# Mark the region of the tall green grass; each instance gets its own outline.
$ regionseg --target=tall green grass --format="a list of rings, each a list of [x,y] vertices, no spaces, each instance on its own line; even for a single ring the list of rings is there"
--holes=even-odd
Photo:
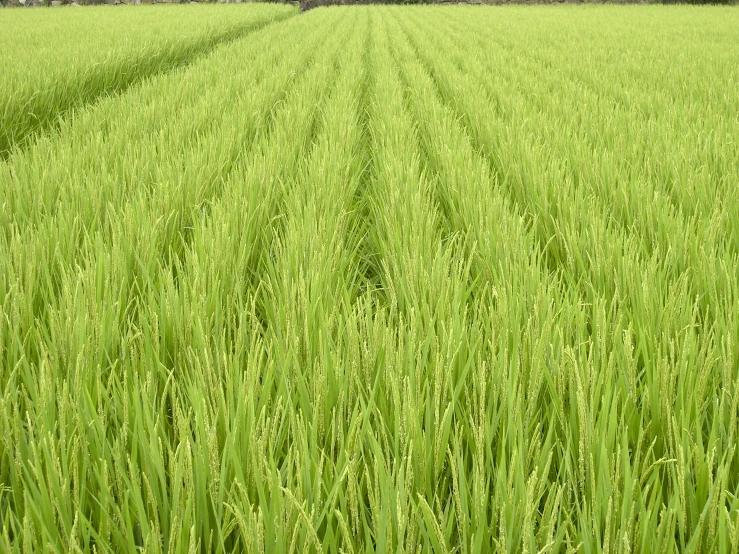
[[[739,126],[730,98],[738,74],[731,62],[733,12],[721,9],[588,7],[507,9],[358,7],[318,9],[224,45],[184,68],[158,75],[81,109],[0,164],[0,546],[6,552],[710,552],[733,553],[739,550],[739,270],[736,130]],[[694,62],[699,52],[713,64]]]
[[[0,37],[0,145],[0,158],[6,158],[14,148],[22,148],[40,131],[51,128],[70,112],[104,95],[119,92],[150,76],[188,63],[195,57],[222,43],[295,14],[294,7],[258,4],[258,5],[217,7],[202,5],[175,8],[168,6],[125,8],[98,7],[87,9],[46,12],[19,10],[4,10],[0,15],[0,27],[5,30]]]

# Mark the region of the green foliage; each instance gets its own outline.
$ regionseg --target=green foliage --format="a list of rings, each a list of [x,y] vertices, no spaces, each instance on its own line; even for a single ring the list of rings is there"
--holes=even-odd
[[[0,16],[0,27],[14,31],[0,35],[0,74],[4,75],[0,83],[0,157],[6,158],[14,147],[22,147],[39,132],[56,125],[60,117],[105,95],[120,92],[150,76],[182,65],[219,44],[294,14],[293,7],[260,4],[248,7],[196,5],[178,8],[173,6],[117,7],[98,7],[93,14],[87,10],[65,10],[50,12],[10,10]]]
[[[645,552],[736,552],[739,547],[739,228],[739,126],[733,94],[738,84],[736,14],[728,9],[641,7],[481,8],[375,7],[316,9],[220,46],[180,70],[154,75],[58,120],[56,132],[39,133],[0,163],[0,546],[2,552]]]

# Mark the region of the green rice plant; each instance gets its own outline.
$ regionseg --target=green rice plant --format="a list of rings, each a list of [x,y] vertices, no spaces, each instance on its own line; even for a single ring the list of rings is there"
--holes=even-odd
[[[387,45],[392,41],[383,24],[374,23],[371,55],[373,91],[369,98],[368,119],[372,157],[371,178],[363,199],[369,206],[370,233],[367,239],[373,256],[367,262],[380,277],[378,289],[369,294],[368,305],[383,315],[377,323],[365,323],[389,345],[369,356],[376,359],[377,377],[370,373],[364,386],[377,406],[372,425],[380,436],[367,438],[363,449],[358,445],[357,458],[374,457],[374,467],[366,469],[370,519],[374,524],[375,541],[388,550],[411,549],[421,541],[445,549],[450,542],[443,532],[439,534],[438,509],[448,500],[449,484],[444,468],[461,382],[478,350],[479,331],[470,321],[468,310],[470,275],[468,256],[460,237],[449,231],[432,191],[431,184],[421,165],[418,138],[406,108],[397,70],[393,66]],[[380,480],[372,484],[370,470],[378,473]],[[354,525],[362,510],[348,518]],[[391,359],[396,349],[398,358]]]
[[[219,7],[203,5],[185,7],[99,8],[46,12],[18,10],[4,10],[0,16],[0,26],[14,30],[0,36],[0,72],[3,76],[0,86],[0,158],[6,158],[14,148],[21,148],[40,131],[56,125],[60,118],[102,96],[119,92],[153,75],[191,62],[196,57],[220,44],[295,14],[291,6],[261,5]]]
[[[697,368],[703,366],[707,363],[712,365],[712,363],[707,360],[704,362],[699,362],[702,356],[705,360],[706,353],[712,349],[718,353],[719,345],[727,336],[724,332],[728,331],[728,336],[731,336],[731,333],[735,332],[733,328],[730,325],[729,329],[723,328],[724,329],[719,328],[720,332],[717,339],[713,339],[712,329],[709,327],[702,339],[703,346],[696,345],[691,347],[686,346],[689,344],[693,344],[693,340],[691,336],[687,335],[679,336],[677,338],[689,342],[684,342],[685,346],[682,349],[682,356],[687,356],[682,363],[677,364],[681,365],[685,364],[684,367],[693,367]],[[438,76],[442,83],[441,90],[444,91],[450,91],[451,95],[452,86],[455,91],[453,96],[457,101],[461,98],[472,98],[473,96],[464,97],[464,95],[460,93],[460,82],[464,82],[464,77],[460,74],[455,74],[450,66],[442,66],[438,72],[434,71],[434,76]],[[507,170],[507,168],[518,168],[526,166],[521,158],[515,165],[511,164],[503,164],[498,161],[501,159],[501,152],[505,152],[510,146],[506,147],[506,142],[501,142],[496,144],[495,150],[484,147],[482,151],[491,156],[491,159],[496,160],[494,164],[498,169],[499,172],[503,172]],[[532,206],[537,208],[535,212],[543,218],[544,213],[552,213],[551,209],[546,212],[541,211],[541,206],[535,203],[537,196],[535,190],[527,191],[521,196],[516,197],[527,206]],[[728,368],[721,363],[722,360],[725,365],[727,360],[723,357],[718,358],[715,367],[717,373],[721,374],[722,368],[723,366],[724,370],[723,376],[728,377],[728,380],[724,382],[723,386],[732,388],[732,383],[730,375],[726,375],[725,370],[731,371],[731,362]],[[637,327],[637,333],[639,328],[644,330],[649,329],[653,329],[653,324],[649,325],[649,319],[654,312],[654,308],[651,306],[644,306],[645,311],[643,316],[646,316],[646,323],[636,323]],[[669,407],[667,406],[662,407],[662,400],[658,401],[656,396],[651,399],[652,408],[658,411],[651,410],[652,415],[650,419],[654,420],[654,416],[658,413],[662,413],[669,412]],[[469,117],[469,114],[473,114],[472,116],[476,118],[480,116],[480,120],[475,119],[476,122],[485,121],[487,125],[491,120],[488,116],[483,115],[487,113],[480,103],[475,111],[470,111],[465,117]],[[569,251],[579,252],[589,252],[591,256],[595,253],[602,251],[598,247],[581,245],[579,248],[567,250]],[[675,394],[669,389],[665,390],[659,385],[653,381],[646,387],[651,391],[663,389],[662,396],[664,398],[665,393],[669,396]],[[579,209],[579,210],[576,209],[571,212],[565,212],[561,217],[565,217],[564,214],[573,213],[572,218],[577,217],[582,218],[582,213],[592,213],[592,209],[588,210]],[[691,385],[689,374],[686,376],[684,371],[679,372],[683,377],[683,379],[687,378],[686,386],[686,390],[695,390]],[[700,430],[703,424],[697,426],[694,424],[689,425],[691,426],[686,425],[682,428],[687,429],[693,429]],[[686,295],[678,287],[677,291],[683,298],[688,299],[690,295]],[[669,381],[675,378],[662,377],[658,377],[657,381],[665,382],[665,380]],[[652,334],[648,335],[640,335],[645,340],[651,342]],[[480,135],[475,135],[476,127],[472,126],[469,128],[474,130],[473,135],[478,140]],[[413,86],[417,88],[419,85],[418,77],[413,82]],[[423,52],[427,51],[424,46],[419,46],[418,52]],[[651,372],[648,367],[646,370],[647,379],[650,379]],[[548,174],[541,172],[540,176],[544,178],[548,178]],[[702,393],[705,393],[705,389],[700,386],[697,390]],[[553,146],[557,146],[548,143],[548,151],[551,151]],[[516,139],[512,138],[508,145],[515,144]],[[684,278],[680,279],[681,286],[685,284],[686,280]],[[547,235],[543,233],[542,238],[543,243],[546,239]],[[721,296],[717,297],[714,293],[714,298],[721,302]],[[430,63],[439,63],[439,58],[438,55],[435,61]],[[690,304],[687,304],[689,315],[692,310],[690,308]],[[685,348],[691,348],[696,349],[693,353]],[[438,120],[435,116],[431,118],[427,118],[433,121]],[[503,173],[505,179],[510,180],[509,176]],[[545,166],[549,172],[551,166]],[[665,442],[669,442],[667,437],[664,438]],[[538,224],[540,220],[533,220]],[[675,368],[675,374],[676,376],[678,370]],[[717,413],[723,413],[723,409],[722,409]],[[736,462],[727,462],[731,465]],[[736,297],[732,294],[729,298]],[[476,123],[470,123],[470,125],[476,125]],[[555,191],[554,187],[552,187],[551,191]],[[566,265],[561,269],[567,269]],[[529,163],[531,162],[531,158],[528,159]],[[632,262],[638,265],[639,262]],[[694,359],[693,356],[697,356],[697,359]],[[433,40],[438,41],[438,37]],[[434,83],[430,85],[434,88]],[[664,319],[669,319],[663,315]],[[701,340],[700,335],[697,340]],[[523,181],[527,183],[532,181]],[[661,308],[656,307],[658,311]],[[476,99],[481,97],[475,96]],[[656,408],[659,403],[660,407]],[[599,262],[595,262],[597,266]],[[699,353],[703,351],[703,355]],[[690,325],[690,320],[687,321]],[[445,81],[446,78],[450,80]],[[617,244],[619,242],[613,241]],[[696,519],[698,514],[695,515]],[[639,298],[635,298],[636,301]],[[652,332],[648,331],[646,332],[650,333]],[[706,350],[707,347],[710,350]],[[657,430],[659,433],[659,428]]]
[[[128,402],[128,390],[136,390],[139,378],[155,376],[162,364],[179,365],[172,318],[160,319],[180,304],[155,301],[177,284],[177,270],[181,271],[178,256],[167,261],[173,242],[183,241],[188,234],[187,227],[202,221],[210,206],[192,195],[207,193],[206,182],[201,175],[189,182],[183,179],[180,191],[168,180],[155,181],[151,192],[140,186],[141,201],[129,201],[120,214],[108,211],[108,221],[103,225],[93,218],[82,231],[80,252],[72,252],[86,265],[80,268],[72,258],[62,259],[59,275],[50,283],[52,290],[18,290],[10,299],[16,305],[23,305],[26,298],[41,293],[50,301],[44,305],[45,317],[31,316],[23,319],[33,321],[38,331],[29,332],[33,336],[54,336],[58,347],[50,351],[51,344],[40,343],[20,344],[21,350],[7,353],[18,355],[25,374],[33,381],[35,373],[34,350],[38,350],[43,357],[54,357],[57,368],[67,367],[81,390],[105,390],[107,397],[113,399],[120,395]],[[205,169],[210,158],[222,172],[235,164],[233,159],[224,166],[222,157],[236,146],[239,153],[246,140],[263,141],[270,126],[250,121],[250,110],[238,115],[239,104],[234,104],[231,114],[226,110],[219,129],[220,139],[212,135],[207,143],[198,141],[183,150],[164,150],[180,168],[196,153],[201,152],[202,160],[195,167]],[[131,511],[121,513],[120,517],[127,518],[120,529],[126,536],[106,536],[112,545],[149,540],[156,544],[157,529],[166,529],[162,544],[175,548],[178,540],[187,547],[190,540],[188,535],[178,539],[169,537],[169,527],[184,507],[168,512],[159,505],[140,504]],[[121,504],[121,491],[131,490],[136,494],[145,494],[128,480],[117,483],[121,488],[111,488],[109,483],[88,482],[86,486],[96,498],[95,490],[103,491],[108,500],[92,520],[95,529],[103,519],[102,527],[109,529],[110,510]],[[254,82],[255,90],[240,100],[247,105],[259,106],[257,93],[263,94],[267,113],[274,108],[275,94],[279,94],[290,69],[276,72],[274,78]],[[324,50],[312,48],[321,37],[319,25],[312,35],[307,35],[304,43],[297,43],[285,53],[283,65],[300,67],[313,55],[321,55]],[[54,510],[85,513],[87,500],[61,496],[54,499],[25,498],[16,496],[19,513],[32,509],[36,502],[50,502]],[[149,454],[152,462],[138,462],[144,474],[163,476],[164,466],[155,466],[165,453],[160,450]],[[86,450],[99,450],[104,458],[123,455],[120,444],[108,444],[104,441],[93,448],[88,444]],[[119,371],[126,376],[133,389],[115,387],[113,383],[101,383],[101,373],[114,375]],[[95,298],[99,300],[103,313],[86,314],[83,307]],[[99,338],[94,340],[98,347],[89,351],[85,346],[86,340],[79,340],[90,332],[99,333]],[[69,409],[78,402],[63,393],[58,404],[66,405],[62,410],[72,416]],[[119,367],[110,365],[112,359],[131,356],[135,351],[139,361],[130,360]],[[243,136],[250,123],[255,124],[264,138]],[[169,76],[159,83],[159,88],[168,81],[173,88],[181,87],[180,76]],[[235,56],[224,62],[220,72],[228,69],[228,63],[240,63],[242,51],[236,49]],[[28,489],[31,483],[15,472],[8,478]],[[217,106],[231,100],[229,87],[223,87],[221,99],[216,98]],[[167,427],[156,425],[151,436],[165,439]],[[181,138],[184,146],[194,138],[180,124]],[[313,89],[325,80],[325,71],[312,77]],[[122,432],[123,443],[128,445],[128,422],[124,421]],[[160,496],[166,492],[154,489],[155,497],[169,505],[169,498]],[[71,531],[67,526],[55,541],[65,541]],[[285,160],[284,139],[279,145],[279,163]],[[286,113],[279,121],[281,129],[287,129],[285,122],[294,114]],[[69,481],[67,474],[54,471],[55,477],[62,482]],[[140,399],[158,393],[156,388],[145,395],[135,391],[135,398]],[[62,279],[61,291],[55,297],[54,282]],[[139,513],[150,526],[140,530]],[[312,90],[303,88],[299,98],[310,97]],[[15,337],[29,334],[17,329],[10,329]],[[52,410],[48,422],[55,421],[61,416]],[[73,430],[81,421],[73,417],[69,425]],[[8,387],[14,387],[15,375],[9,375]],[[91,539],[88,531],[80,531],[88,544]],[[199,182],[202,188],[190,190],[191,182]],[[140,433],[149,433],[149,426],[143,422]],[[284,30],[286,36],[297,31],[291,26]],[[335,52],[341,37],[336,36],[332,46]],[[2,367],[14,367],[18,363],[9,361]],[[331,25],[334,19],[328,17],[322,25]],[[155,513],[161,513],[161,519],[150,521]],[[187,348],[192,348],[191,339],[185,338]],[[106,412],[96,415],[110,421]],[[67,435],[57,439],[66,445]],[[203,144],[211,144],[210,149],[202,151]],[[165,162],[159,153],[159,162],[163,167]],[[147,539],[148,528],[155,534]],[[28,460],[33,466],[42,461]],[[67,205],[74,206],[77,201],[73,199]],[[221,185],[216,179],[211,186]],[[278,32],[272,39],[282,38]],[[189,219],[196,213],[198,220]],[[13,251],[25,251],[10,246]],[[106,432],[106,426],[102,424],[101,431]],[[301,24],[311,24],[309,19]],[[168,224],[160,227],[157,222]]]
[[[118,309],[131,310],[129,292],[143,287],[148,273],[162,261],[171,265],[188,243],[194,225],[205,217],[221,193],[224,180],[252,141],[258,139],[276,103],[293,81],[289,70],[260,75],[255,69],[253,89],[244,89],[244,81],[234,80],[212,91],[188,113],[169,113],[170,119],[148,118],[151,107],[143,106],[132,96],[128,109],[121,110],[120,101],[100,106],[96,115],[78,120],[68,131],[77,147],[70,150],[66,139],[48,138],[48,148],[33,149],[9,163],[4,190],[9,217],[15,216],[6,227],[8,275],[16,275],[15,286],[6,279],[3,290],[21,311],[15,333],[29,341],[24,348],[35,354],[37,342],[23,324],[44,328],[60,294],[61,281],[82,269],[97,268],[95,250],[113,248],[124,271],[110,285],[129,298]],[[211,78],[228,70],[228,64],[240,64],[241,54],[237,51],[233,57],[222,59],[221,67],[203,61],[201,79],[187,75],[163,77],[146,92],[177,90],[196,101]],[[29,262],[13,258],[13,253],[32,252],[54,263],[30,262],[44,271],[41,283],[34,274],[23,276],[21,266]],[[154,121],[161,131],[132,141],[130,120]],[[286,67],[302,67],[309,54],[296,48],[284,60]],[[99,125],[101,120],[114,138],[119,124],[123,134],[101,144]],[[263,49],[264,42],[245,39],[244,48]],[[220,109],[220,121],[207,105],[228,106]],[[39,198],[48,198],[48,212],[39,206]],[[41,179],[27,179],[27,175],[46,175]],[[23,186],[30,181],[38,185],[36,189]],[[179,123],[178,115],[195,128]],[[284,37],[294,30],[288,25]],[[242,111],[240,102],[251,107]],[[80,167],[80,161],[86,158],[88,163]],[[151,106],[163,105],[162,99]],[[102,266],[95,270],[108,273]],[[20,217],[26,212],[30,219]]]
[[[351,215],[361,173],[360,88],[356,86],[362,79],[363,44],[367,35],[366,14],[352,13],[358,20],[336,64],[337,78],[318,114],[309,150],[286,180],[280,205],[281,218],[274,226],[272,243],[261,261],[263,279],[257,300],[262,319],[265,353],[260,401],[269,419],[281,420],[280,428],[264,439],[254,457],[264,469],[249,476],[238,502],[248,515],[258,508],[264,515],[264,534],[268,551],[321,550],[323,543],[338,540],[339,531],[333,510],[337,508],[348,461],[339,441],[345,440],[346,429],[337,422],[337,412],[346,413],[347,394],[352,386],[352,367],[344,361],[347,341],[356,349],[356,341],[344,323],[361,279],[357,253],[359,236],[354,230]],[[307,110],[315,100],[306,94]]]

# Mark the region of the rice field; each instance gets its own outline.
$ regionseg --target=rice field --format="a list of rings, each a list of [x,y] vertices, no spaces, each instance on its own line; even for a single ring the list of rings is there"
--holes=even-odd
[[[300,14],[292,6],[250,5],[66,9],[1,11],[0,26],[45,39],[48,56],[0,48],[0,415],[0,551],[72,553],[368,553],[738,553],[739,538],[739,12],[734,8],[661,6],[451,7],[331,7]]]
[[[287,6],[256,4],[248,8],[197,4],[185,7],[166,5],[145,9],[132,6],[120,7],[98,6],[94,11],[66,8],[62,10],[7,10],[12,13],[0,13],[0,119],[0,157],[6,158],[14,147],[22,147],[37,133],[55,125],[58,119],[106,94],[119,93],[152,75],[187,63],[217,45],[294,14],[294,10]]]

